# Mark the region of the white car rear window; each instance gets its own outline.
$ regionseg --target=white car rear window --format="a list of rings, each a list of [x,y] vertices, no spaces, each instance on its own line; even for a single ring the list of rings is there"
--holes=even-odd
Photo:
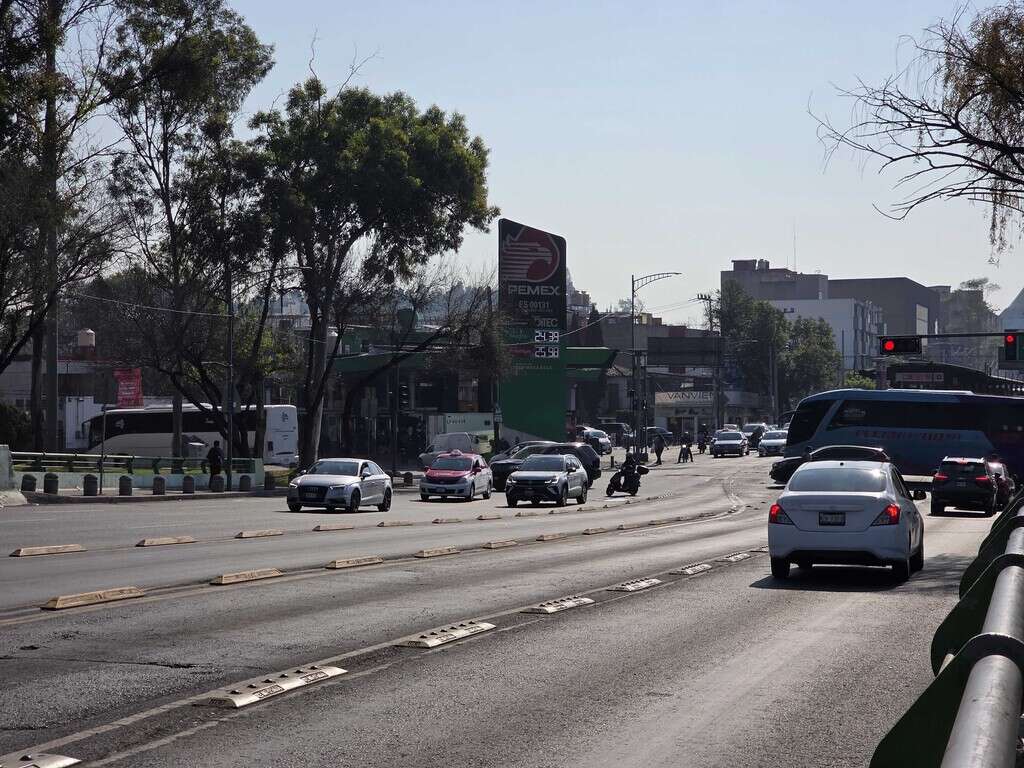
[[[879,492],[884,490],[885,484],[881,470],[848,468],[808,468],[795,472],[789,483],[788,490],[793,491],[816,492]]]

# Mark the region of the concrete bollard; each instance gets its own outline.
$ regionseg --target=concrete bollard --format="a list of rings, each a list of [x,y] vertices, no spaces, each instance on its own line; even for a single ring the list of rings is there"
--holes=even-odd
[[[211,475],[208,488],[210,492],[218,493],[223,492],[225,488],[225,482],[224,475]]]
[[[165,495],[166,491],[166,479],[161,475],[155,475],[153,479],[152,491],[152,495]]]
[[[21,489],[22,492],[35,492],[37,485],[36,476],[27,474],[22,476]]]
[[[264,479],[264,490],[275,490],[275,479],[274,475],[270,474],[269,472],[265,472]]]
[[[250,492],[252,489],[252,478],[250,474],[245,474],[240,476],[238,482],[238,490],[244,492]]]
[[[182,486],[181,490],[183,494],[194,494],[195,490],[195,480],[193,475],[185,475],[182,480]]]
[[[412,473],[407,471],[403,475],[403,484],[406,486],[412,486],[414,478]]]
[[[98,480],[97,476],[90,474],[86,474],[83,478],[83,496],[98,496]]]
[[[44,475],[43,486],[43,492],[49,494],[58,494],[59,478],[55,473],[47,473]]]
[[[132,477],[123,474],[119,479],[118,486],[120,496],[132,496],[133,486]]]

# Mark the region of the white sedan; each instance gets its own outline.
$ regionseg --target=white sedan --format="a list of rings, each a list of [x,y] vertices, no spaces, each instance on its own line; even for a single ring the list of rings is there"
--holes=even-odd
[[[392,498],[391,478],[373,461],[353,458],[331,458],[318,461],[288,485],[288,509],[297,513],[304,506],[325,508],[330,513],[341,507],[353,513],[362,506],[373,505],[383,512],[390,510]]]
[[[821,461],[804,463],[795,471],[782,494],[769,510],[768,533],[772,576],[787,579],[792,562],[805,569],[817,564],[890,565],[897,580],[903,581],[924,566],[924,524],[914,500],[924,498],[924,491],[909,491],[897,469],[891,463],[867,461]]]

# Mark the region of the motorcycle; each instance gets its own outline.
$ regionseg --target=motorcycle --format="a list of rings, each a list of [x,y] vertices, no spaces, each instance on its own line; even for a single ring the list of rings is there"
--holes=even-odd
[[[610,497],[617,492],[625,492],[632,496],[636,495],[640,488],[640,476],[646,474],[650,471],[646,466],[638,465],[635,472],[624,476],[621,469],[617,470],[611,477],[606,490],[606,495]]]
[[[703,439],[698,441],[698,450],[700,454],[705,454],[707,447],[706,443]]]

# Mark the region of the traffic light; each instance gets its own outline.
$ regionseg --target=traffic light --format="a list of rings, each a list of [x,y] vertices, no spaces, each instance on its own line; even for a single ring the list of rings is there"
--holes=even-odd
[[[1009,330],[1004,332],[1003,340],[1004,344],[1004,361],[1019,361],[1018,346],[1019,332],[1015,330]]]
[[[399,386],[399,408],[401,411],[405,411],[409,409],[410,401],[410,389],[408,383],[403,382]]]
[[[922,339],[918,336],[909,336],[905,337],[881,337],[879,341],[880,356],[901,356],[920,355],[922,352]]]

